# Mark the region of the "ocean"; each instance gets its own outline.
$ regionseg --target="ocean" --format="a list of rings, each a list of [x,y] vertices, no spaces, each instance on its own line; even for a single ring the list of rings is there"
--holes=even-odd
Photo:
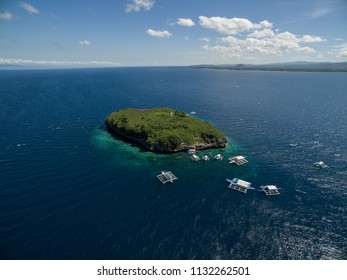
[[[347,93],[347,73],[322,73],[237,71],[176,67],[134,68],[31,70],[0,71],[0,259],[83,259],[236,259],[347,259],[346,195],[347,191]],[[127,107],[144,108],[165,106],[189,113],[194,111],[197,118],[208,121],[227,135],[229,144],[225,150],[201,151],[198,155],[222,153],[223,161],[192,162],[186,153],[163,155],[148,152],[132,143],[127,143],[111,135],[104,127],[104,118],[113,111]],[[256,188],[265,184],[276,184],[281,195],[271,197],[253,189],[244,194],[227,188],[227,180],[235,177],[248,181]],[[162,184],[156,176],[163,170],[171,170],[178,178],[173,184]],[[249,162],[242,166],[229,165],[227,158],[236,155],[245,155]],[[318,169],[312,165],[318,161],[324,161],[328,168]]]

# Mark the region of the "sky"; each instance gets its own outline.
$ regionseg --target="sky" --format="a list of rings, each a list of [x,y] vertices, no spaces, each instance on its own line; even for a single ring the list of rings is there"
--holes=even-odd
[[[13,65],[54,67],[143,66],[180,66],[200,64],[257,64],[302,61],[325,62],[338,62],[347,61],[347,0],[177,0],[61,0],[57,1],[37,0],[0,0],[0,66]]]

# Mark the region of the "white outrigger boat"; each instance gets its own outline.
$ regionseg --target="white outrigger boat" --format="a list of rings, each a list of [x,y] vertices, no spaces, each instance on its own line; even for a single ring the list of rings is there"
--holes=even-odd
[[[226,179],[230,184],[226,187],[228,187],[237,191],[239,191],[243,193],[247,193],[248,190],[255,190],[253,189],[255,188],[251,187],[251,183],[237,178],[232,179],[234,180]]]
[[[220,154],[216,154],[218,155],[215,155],[213,159],[216,160],[222,160],[223,158],[224,157]]]
[[[196,149],[194,148],[192,148],[188,150],[188,154],[192,155],[195,154],[196,154]]]
[[[210,157],[206,155],[202,157],[202,160],[206,161],[210,160]]]
[[[173,181],[179,179],[170,171],[161,171],[161,174],[157,175],[158,179],[164,184],[168,182],[174,183],[173,182]]]
[[[278,190],[277,186],[273,185],[265,185],[260,187],[262,191],[264,191],[266,195],[278,195],[280,194]]]
[[[228,159],[230,164],[242,165],[248,162],[246,159],[246,157],[239,155],[241,156],[238,156],[232,157]]]
[[[322,161],[317,161],[319,162],[315,162],[313,165],[314,167],[321,168],[326,168],[329,166],[327,165]]]
[[[194,161],[199,161],[200,160],[199,156],[195,155],[197,154],[192,154],[191,156],[191,160]]]

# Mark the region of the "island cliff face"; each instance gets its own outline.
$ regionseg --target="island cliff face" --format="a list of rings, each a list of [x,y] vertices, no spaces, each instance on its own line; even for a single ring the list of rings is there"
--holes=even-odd
[[[191,117],[185,113],[167,108],[162,108],[140,109],[128,108],[130,109],[119,110],[110,114],[105,121],[107,128],[119,135],[134,141],[140,144],[149,150],[160,153],[172,153],[187,150],[191,148],[199,149],[218,148],[224,148],[227,144],[227,139],[221,132],[206,122]]]

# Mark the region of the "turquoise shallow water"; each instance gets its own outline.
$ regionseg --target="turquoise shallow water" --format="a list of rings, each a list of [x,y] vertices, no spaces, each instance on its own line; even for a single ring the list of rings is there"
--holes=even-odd
[[[5,259],[346,259],[346,175],[347,157],[346,98],[345,91],[347,82],[345,73],[241,72],[182,68],[121,68],[113,69],[0,71],[0,214],[0,258]],[[227,161],[191,162],[186,154],[157,155],[115,138],[104,129],[103,120],[111,111],[128,107],[145,108],[167,106],[189,113],[195,111],[198,117],[215,125],[230,138],[230,145],[223,151],[215,150],[210,153],[222,153],[225,158],[239,154],[246,155],[250,163],[238,167],[229,165]],[[265,184],[277,184],[280,188],[281,196],[269,197],[256,190],[245,195],[228,189],[226,179],[236,177],[252,182],[255,187]],[[173,184],[162,185],[156,177],[162,170],[171,170],[179,179]],[[317,160],[323,160],[330,168],[320,170],[311,166]]]

